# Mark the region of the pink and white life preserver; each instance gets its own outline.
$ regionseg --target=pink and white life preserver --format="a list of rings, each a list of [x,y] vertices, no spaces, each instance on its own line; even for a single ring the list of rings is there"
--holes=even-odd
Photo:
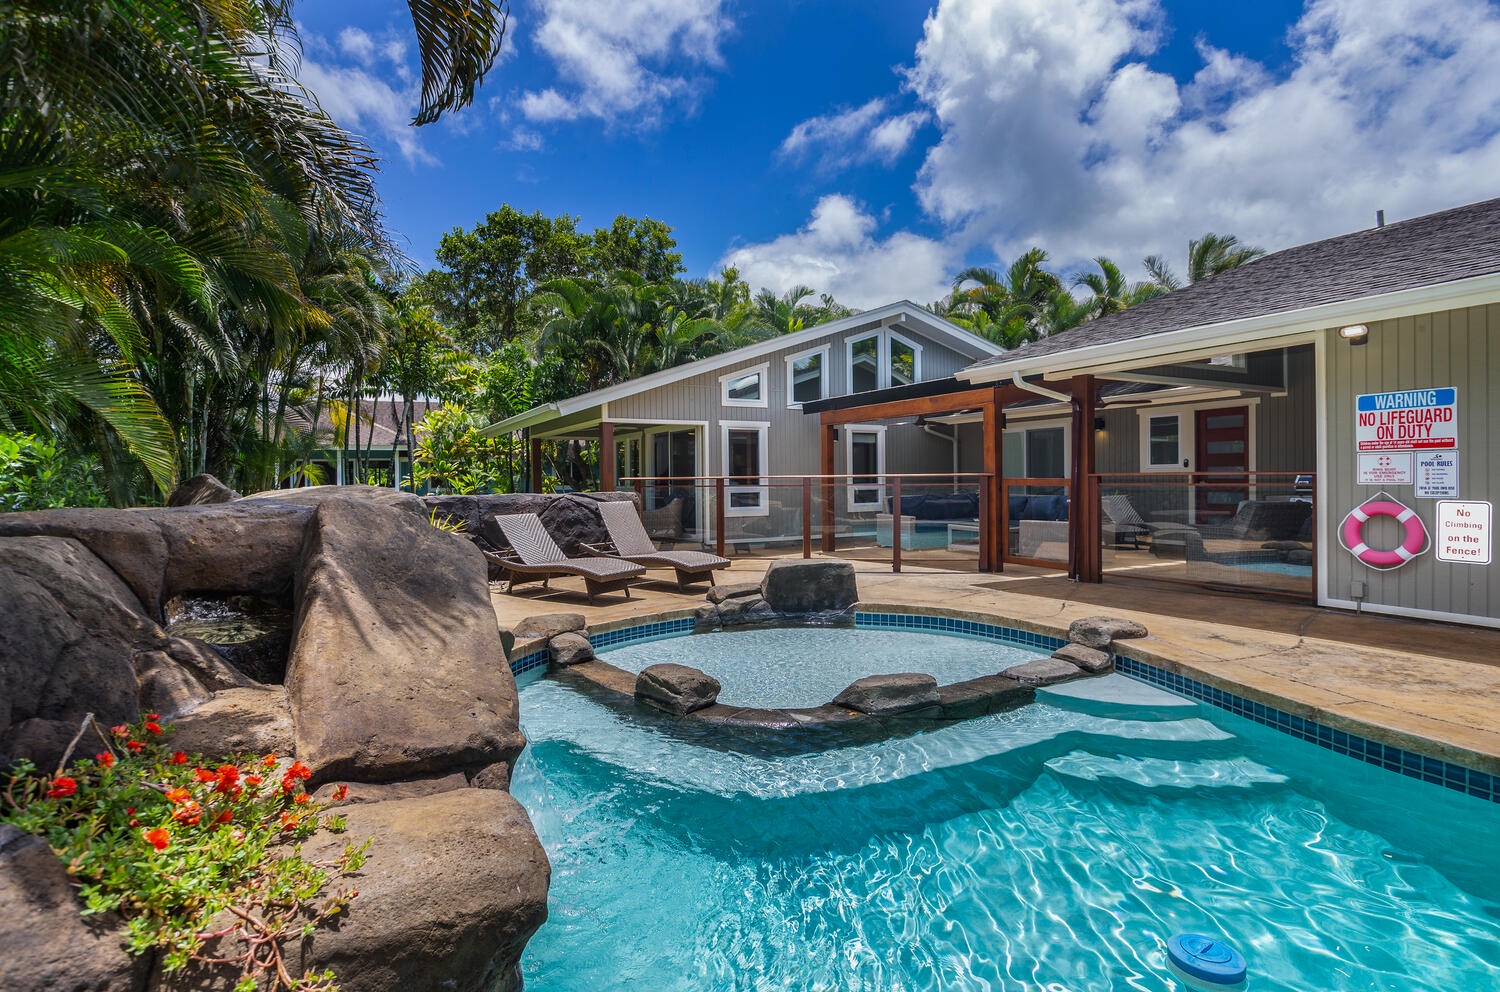
[[[1428,534],[1416,511],[1388,497],[1384,499],[1376,497],[1351,510],[1342,523],[1340,534],[1341,544],[1360,561],[1372,568],[1383,570],[1398,568],[1424,552],[1428,543]],[[1372,549],[1363,539],[1362,530],[1364,523],[1374,516],[1390,516],[1404,526],[1404,539],[1396,548],[1389,550]]]

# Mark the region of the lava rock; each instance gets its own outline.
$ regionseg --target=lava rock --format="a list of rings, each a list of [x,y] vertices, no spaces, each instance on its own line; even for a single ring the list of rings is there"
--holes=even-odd
[[[1070,642],[1101,650],[1108,649],[1114,639],[1140,638],[1148,636],[1148,631],[1145,626],[1134,620],[1108,617],[1089,617],[1074,621],[1069,625],[1068,636]]]
[[[1089,673],[1096,674],[1108,671],[1113,667],[1112,655],[1107,652],[1076,643],[1070,643],[1055,651],[1051,657],[1068,662]]]
[[[561,633],[550,639],[549,647],[552,663],[563,666],[576,664],[591,660],[596,656],[588,637],[578,633]]]
[[[715,604],[720,604],[732,599],[751,596],[761,596],[761,583],[739,583],[731,584],[714,585],[708,590],[706,597],[709,602]]]
[[[1072,663],[1056,658],[1046,658],[1012,666],[1000,673],[1025,685],[1035,686],[1051,684],[1077,678],[1081,673],[1079,668]]]
[[[295,740],[287,692],[283,686],[256,686],[218,691],[214,698],[191,712],[173,721],[172,747],[215,760],[223,760],[234,754],[294,754]]]
[[[773,561],[762,580],[761,594],[771,608],[780,613],[797,614],[844,611],[859,601],[854,568],[852,562],[829,560],[824,561],[786,560]]]
[[[551,639],[561,634],[586,631],[586,618],[580,613],[551,613],[527,617],[518,623],[514,629],[514,634],[517,640],[536,638]]]
[[[637,700],[678,715],[683,715],[716,704],[721,685],[717,680],[694,668],[665,662],[647,667],[637,677],[633,694]]]
[[[940,704],[940,697],[936,679],[929,674],[917,673],[870,675],[853,682],[833,700],[833,704],[868,714],[881,715],[897,714]]]
[[[213,475],[205,473],[193,477],[180,484],[169,496],[166,505],[172,507],[218,504],[226,503],[239,498],[240,494],[224,484]]]

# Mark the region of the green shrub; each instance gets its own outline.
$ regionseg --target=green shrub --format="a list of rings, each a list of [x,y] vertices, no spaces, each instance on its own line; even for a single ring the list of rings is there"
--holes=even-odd
[[[96,460],[71,455],[52,441],[27,434],[0,434],[0,512],[79,506],[108,506],[107,493],[100,481],[102,473]]]

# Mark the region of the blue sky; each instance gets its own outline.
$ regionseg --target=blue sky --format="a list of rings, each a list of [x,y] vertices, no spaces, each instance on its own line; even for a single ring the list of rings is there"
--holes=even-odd
[[[1058,269],[1073,273],[1104,253],[1138,276],[1142,256],[1159,252],[1180,267],[1189,239],[1211,230],[1274,249],[1371,225],[1377,208],[1395,220],[1500,194],[1500,5],[1490,0],[1258,0],[1251,4],[1192,0],[864,0],[515,0],[503,54],[471,108],[420,130],[406,126],[416,102],[417,66],[407,7],[398,0],[308,0],[297,7],[304,47],[300,77],[339,122],[366,137],[384,161],[379,184],[389,222],[424,268],[444,231],[473,225],[499,205],[576,216],[587,230],[621,213],[672,224],[691,277],[738,264],[750,284],[782,291],[799,281],[865,309],[902,297],[930,303],[965,264],[1002,265],[1033,244],[1046,248]]]

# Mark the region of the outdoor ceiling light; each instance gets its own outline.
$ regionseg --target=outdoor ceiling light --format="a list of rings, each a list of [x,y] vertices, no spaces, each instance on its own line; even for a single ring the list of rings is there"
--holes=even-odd
[[[1351,346],[1365,345],[1368,341],[1369,327],[1363,323],[1341,327],[1338,332],[1339,336],[1343,339],[1350,342]]]

